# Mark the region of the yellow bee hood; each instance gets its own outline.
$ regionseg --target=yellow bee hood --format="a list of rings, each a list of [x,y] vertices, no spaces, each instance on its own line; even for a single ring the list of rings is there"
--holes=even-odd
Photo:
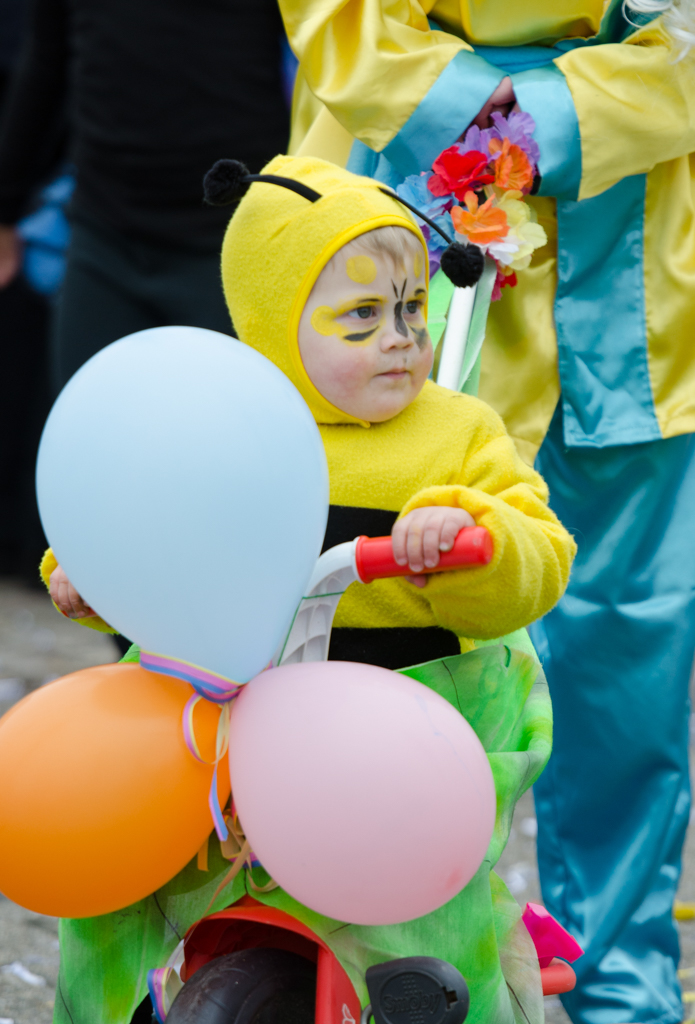
[[[406,209],[399,202],[380,191],[378,183],[318,159],[277,156],[261,172],[295,179],[322,195],[315,203],[283,187],[265,182],[254,182],[231,217],[222,248],[222,277],[225,296],[239,339],[273,361],[300,391],[319,424],[370,424],[348,415],[328,402],[313,385],[303,366],[298,345],[298,328],[301,314],[313,286],[326,264],[339,249],[361,234],[388,225],[404,227],[417,235],[427,253],[424,237]]]

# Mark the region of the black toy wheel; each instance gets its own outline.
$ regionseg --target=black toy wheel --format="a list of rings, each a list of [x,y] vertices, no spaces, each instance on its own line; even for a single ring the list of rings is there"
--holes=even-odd
[[[316,965],[298,954],[277,949],[251,948],[217,958],[200,968],[178,993],[167,1017],[167,1024],[313,1024],[315,1011]]]

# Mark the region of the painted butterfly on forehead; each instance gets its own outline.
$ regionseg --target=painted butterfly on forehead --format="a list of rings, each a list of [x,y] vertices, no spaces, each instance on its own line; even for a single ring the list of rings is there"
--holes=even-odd
[[[228,205],[241,198],[253,182],[262,182],[287,188],[311,202],[317,202],[322,198],[321,194],[301,182],[291,178],[267,174],[251,174],[242,162],[234,160],[222,159],[217,161],[205,176],[203,184],[205,202],[214,206]],[[469,287],[476,284],[482,275],[484,264],[484,256],[480,248],[473,244],[465,244],[455,241],[431,219],[411,204],[386,187],[379,186],[380,191],[414,213],[448,243],[441,257],[441,269],[456,287]]]

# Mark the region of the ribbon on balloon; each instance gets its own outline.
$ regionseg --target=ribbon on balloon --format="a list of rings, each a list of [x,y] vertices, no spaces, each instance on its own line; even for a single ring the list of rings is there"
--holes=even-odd
[[[171,965],[164,968],[157,968],[148,971],[147,980],[148,991],[156,1020],[161,1024],[165,1022],[173,1002],[183,985],[181,978],[176,968]],[[176,948],[175,954],[179,952],[179,947]],[[183,947],[183,941],[179,945]]]
[[[231,867],[217,887],[204,913],[208,914],[220,894],[235,878],[244,866],[247,870],[247,879],[248,883],[254,891],[261,893],[269,892],[278,887],[278,883],[271,879],[263,886],[259,885],[254,881],[251,871],[254,867],[262,867],[261,863],[253,852],[240,824],[232,797],[231,804],[231,810],[224,815],[225,821],[229,834],[227,840],[221,842],[220,846],[223,856],[231,862]]]
[[[208,800],[213,823],[220,842],[227,841],[229,834],[218,798],[217,785],[218,764],[228,750],[231,703],[239,693],[243,685],[198,666],[181,660],[147,651],[141,649],[140,666],[150,671],[183,680],[194,688],[195,693],[186,703],[182,718],[184,740],[189,751],[198,762],[213,766],[213,775]],[[202,699],[219,704],[221,708],[217,731],[215,757],[211,762],[202,756],[195,735],[193,718],[195,706]]]
[[[140,665],[149,671],[180,679],[190,684],[195,691],[184,707],[182,718],[184,740],[189,751],[199,763],[213,766],[213,775],[208,800],[211,815],[220,843],[224,844],[230,840],[230,832],[226,822],[231,820],[233,834],[243,842],[244,838],[232,803],[231,819],[223,813],[219,801],[217,787],[218,764],[227,752],[229,743],[229,731],[232,701],[240,694],[243,685],[191,663],[145,650],[140,651]],[[217,730],[215,756],[212,762],[203,757],[196,738],[194,726],[194,710],[200,699],[219,704],[221,709]],[[247,856],[241,858],[241,864],[248,860],[250,867],[261,866],[250,849],[243,851]],[[223,849],[224,856],[231,858]],[[271,661],[266,668],[272,667]]]
[[[212,761],[205,759],[201,753],[195,735],[193,717],[196,704],[203,699],[199,694],[195,694],[187,702],[184,708],[182,719],[184,739],[188,749],[195,759],[202,764],[213,765],[213,775],[208,798],[208,802],[216,833],[221,843],[228,839],[229,834],[219,801],[217,787],[217,778],[219,761],[223,758],[228,749],[229,737],[229,726],[231,710],[231,700],[221,704],[217,730],[215,756]]]
[[[147,651],[143,649],[140,653],[140,663],[143,668],[153,672],[178,678],[191,684],[199,695],[209,701],[222,704],[230,701],[239,694],[243,685],[218,674],[191,663],[181,660]]]
[[[232,862],[232,866],[213,895],[208,911],[221,891],[232,881],[245,865],[250,869],[261,865],[253,853],[240,825],[232,798],[230,811],[223,814],[218,795],[217,780],[219,763],[228,751],[232,702],[241,691],[243,685],[185,661],[142,650],[140,656],[141,667],[153,672],[180,679],[190,684],[195,691],[184,707],[182,718],[183,735],[188,750],[199,763],[213,766],[213,775],[209,792],[208,803],[223,855]],[[202,754],[195,734],[194,721],[195,707],[203,699],[220,705],[214,760],[207,760]],[[254,882],[249,869],[249,880],[253,889],[260,892],[269,891],[278,886],[272,879],[264,886],[259,886]]]

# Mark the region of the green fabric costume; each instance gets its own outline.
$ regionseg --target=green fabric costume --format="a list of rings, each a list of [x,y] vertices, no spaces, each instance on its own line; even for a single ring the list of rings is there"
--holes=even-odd
[[[222,909],[247,892],[260,901],[294,915],[320,936],[333,950],[353,982],[364,1005],[368,1000],[363,976],[369,965],[409,955],[431,955],[452,962],[467,979],[471,995],[469,1024],[542,1024],[544,1017],[539,968],[534,946],[521,920],[521,909],[492,869],[506,844],[517,799],[538,777],[551,754],[552,714],[546,682],[524,629],[500,641],[480,645],[466,654],[402,670],[451,702],[472,725],[489,756],[497,793],[497,819],[487,856],[474,878],[454,899],[430,915],[402,924],[377,927],[346,925],[314,913],[279,888],[264,894],[252,890],[242,872],[217,898],[210,912]],[[60,923],[61,963],[53,1024],[127,1024],[146,993],[147,970],[163,966],[190,926],[205,915],[213,895],[229,866],[212,834],[207,872],[200,871],[195,860],[170,882],[148,898],[118,912],[90,919],[64,920]],[[413,811],[413,858],[418,859],[416,807]],[[252,873],[257,886],[270,880],[261,867]],[[134,649],[124,660],[137,660],[138,652]]]

